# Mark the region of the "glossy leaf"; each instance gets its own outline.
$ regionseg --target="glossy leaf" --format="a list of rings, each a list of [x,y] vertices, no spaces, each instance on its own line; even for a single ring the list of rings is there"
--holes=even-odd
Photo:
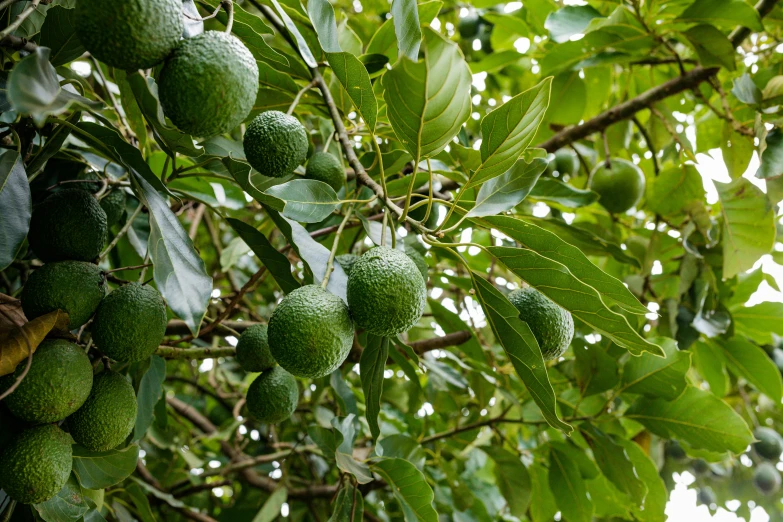
[[[475,206],[467,213],[467,217],[476,217],[496,215],[511,209],[521,202],[530,192],[539,180],[539,176],[543,173],[546,167],[546,160],[537,157],[530,163],[520,160],[505,173],[483,184],[477,196]]]
[[[138,410],[133,439],[135,441],[141,440],[152,423],[153,420],[154,408],[164,391],[163,386],[166,376],[166,365],[164,360],[157,355],[153,355],[150,360],[150,366],[141,379],[137,393],[137,400]]]
[[[78,58],[84,54],[85,49],[78,37],[76,29],[76,9],[69,9],[55,5],[47,11],[45,20],[40,33],[39,46],[50,48],[50,63],[56,67],[67,63]]]
[[[312,179],[295,179],[282,184],[271,187],[265,192],[285,202],[282,214],[292,220],[304,223],[317,223],[322,221],[332,213],[339,204],[339,199],[333,188],[326,183]]]
[[[434,494],[421,471],[405,460],[397,458],[382,459],[372,464],[371,469],[382,477],[391,487],[392,491],[402,508],[406,522],[438,522],[438,516],[433,506]]]
[[[365,397],[365,412],[367,420],[373,439],[377,439],[380,434],[380,429],[378,423],[378,416],[380,411],[384,377],[385,365],[388,357],[389,347],[389,339],[385,337],[380,337],[373,335],[368,335],[368,339],[362,353],[360,361],[360,374],[362,386]]]
[[[420,28],[419,17],[417,2],[414,0],[392,0],[391,7],[392,20],[398,44],[398,54],[401,58],[404,56],[413,61],[417,61],[422,37],[422,32]]]
[[[591,190],[577,189],[568,184],[553,178],[541,178],[531,192],[531,197],[545,201],[550,201],[564,206],[570,208],[578,208],[589,205],[598,200],[598,194]]]
[[[0,270],[6,269],[16,257],[27,235],[32,211],[31,193],[22,157],[15,151],[5,151],[0,157],[0,207],[3,211],[0,215]]]
[[[549,32],[553,41],[560,43],[568,41],[571,36],[585,32],[585,30],[593,19],[602,17],[601,13],[589,5],[569,5],[549,14],[546,19],[544,26]]]
[[[59,522],[69,520],[78,520],[89,511],[89,507],[83,495],[82,490],[73,473],[61,490],[52,498],[42,503],[36,504],[33,506],[39,516],[46,522]]]
[[[135,444],[120,450],[116,449],[102,452],[93,452],[79,445],[73,445],[73,456],[74,460],[73,469],[82,486],[88,489],[103,489],[119,483],[131,474],[135,470],[139,452],[139,447]]]
[[[284,292],[288,293],[300,287],[299,283],[292,274],[292,267],[290,262],[286,256],[274,248],[268,240],[261,232],[249,225],[236,219],[228,218],[227,221],[248,246],[258,257]]]
[[[440,152],[458,132],[462,124],[469,116],[471,107],[470,92],[471,74],[457,45],[430,29],[425,29],[424,60],[416,62],[404,56],[383,77],[384,96],[387,106],[387,114],[395,134],[407,151],[415,158],[428,157]]]
[[[776,403],[780,403],[783,396],[783,382],[780,371],[771,358],[758,346],[740,337],[734,337],[727,340],[719,340],[714,344],[722,350],[723,356],[732,372],[744,378],[758,390],[766,395]]]
[[[561,512],[566,519],[573,522],[591,522],[593,513],[593,505],[587,494],[584,482],[576,464],[558,450],[552,449],[550,453],[549,484]]]
[[[524,516],[530,503],[532,489],[530,475],[518,456],[500,447],[491,446],[481,448],[495,461],[495,476],[497,484],[508,504],[510,513],[517,517]]]
[[[674,340],[666,338],[650,339],[665,351],[665,358],[655,356],[651,354],[644,354],[637,358],[630,359],[623,367],[622,388],[625,392],[642,394],[649,397],[655,398],[659,397],[671,400],[675,399],[685,390],[687,383],[686,375],[690,367],[691,354],[686,351],[679,351]]]
[[[277,0],[270,0],[270,1],[285,25],[287,29],[291,34],[296,43],[298,50],[308,67],[315,68],[317,67],[317,62],[305,39],[289,15]]]
[[[641,423],[652,432],[662,437],[682,440],[695,448],[719,452],[729,451],[736,454],[743,452],[754,438],[745,421],[729,406],[718,398],[708,392],[690,386],[675,400],[641,398],[636,401],[626,413],[626,417]]]
[[[581,430],[586,436],[596,462],[604,475],[621,491],[627,494],[638,507],[643,507],[647,492],[647,487],[640,479],[633,463],[621,445],[610,435],[604,433],[593,426],[588,424]]]
[[[246,162],[233,159],[229,152],[229,157],[223,157],[222,163],[239,185],[246,192],[255,200],[264,205],[266,205],[279,212],[283,210],[285,206],[284,201],[270,194],[265,193],[255,186],[252,180],[252,173],[250,165]]]

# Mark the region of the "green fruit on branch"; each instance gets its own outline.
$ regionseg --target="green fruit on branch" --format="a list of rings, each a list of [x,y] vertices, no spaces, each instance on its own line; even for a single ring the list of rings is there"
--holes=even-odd
[[[33,251],[41,260],[48,262],[66,260],[93,261],[97,258],[107,239],[108,227],[106,214],[96,199],[88,191],[77,189],[66,189],[54,193],[35,208],[32,214],[28,236],[29,244]]]
[[[359,256],[354,254],[349,253],[336,256],[335,260],[343,269],[347,276],[349,275],[352,268],[355,263],[359,258]]]
[[[276,424],[289,418],[297,408],[299,392],[295,378],[288,372],[279,366],[275,367],[266,370],[257,377],[249,387],[246,398],[248,410],[254,418],[265,424]]]
[[[773,429],[766,427],[760,427],[754,430],[754,435],[758,442],[753,443],[753,448],[760,457],[775,462],[780,460],[781,453],[783,453],[783,440],[779,434]]]
[[[756,468],[753,478],[753,482],[759,492],[766,495],[770,495],[775,493],[780,489],[781,483],[781,476],[779,472],[773,464],[769,462],[761,462]]]
[[[414,261],[403,252],[386,247],[376,247],[366,252],[353,266],[348,281],[347,297],[352,316],[359,327],[371,333],[381,336],[393,336],[408,330],[417,323],[423,313],[426,301],[426,286],[422,274]]]
[[[236,348],[236,357],[238,362],[243,369],[248,372],[262,372],[273,367],[277,364],[270,351],[268,340],[268,329],[267,325],[259,325],[252,325],[244,331],[239,338]]]
[[[93,384],[93,372],[90,360],[83,349],[74,343],[60,339],[45,339],[37,348],[33,356],[29,371],[16,389],[4,401],[11,413],[18,418],[36,424],[57,422],[64,419],[81,407],[89,395]],[[13,373],[0,378],[0,390],[7,390],[28,365],[26,359],[17,365]]]
[[[126,362],[136,362],[144,360],[152,355],[164,338],[167,324],[166,307],[164,300],[158,291],[150,286],[134,282],[122,286],[111,292],[99,305],[91,329],[93,340],[105,355],[117,361]]]
[[[646,184],[644,174],[635,164],[623,159],[612,159],[609,167],[603,162],[598,163],[592,172],[590,177],[589,188],[600,195],[599,203],[611,213],[623,213],[634,207],[640,200],[644,193]]]
[[[306,168],[305,178],[321,181],[328,184],[337,192],[345,185],[346,180],[345,171],[339,159],[335,156],[326,152],[316,152],[308,161]]]
[[[243,122],[253,108],[258,88],[258,67],[253,56],[244,44],[234,36],[222,32],[208,31],[191,38],[185,39],[166,61],[159,78],[159,94],[164,113],[183,132],[204,138],[228,132]]]
[[[113,67],[126,70],[148,69],[162,62],[179,44],[184,28],[182,10],[182,3],[178,0],[125,0],[119,1],[89,0],[78,0],[76,4],[75,19],[76,31],[84,47],[97,59]]]
[[[536,289],[528,287],[515,290],[509,294],[508,299],[520,311],[520,318],[527,323],[534,335],[540,347],[544,360],[554,360],[565,352],[573,339],[574,331],[573,319],[570,313],[562,308]]]
[[[308,148],[307,132],[301,123],[294,117],[278,111],[267,111],[255,117],[247,127],[243,141],[244,150],[247,160],[254,169],[264,176],[277,178],[289,175],[305,160]]]
[[[59,309],[69,315],[69,329],[73,330],[85,324],[95,311],[105,294],[105,277],[97,265],[80,261],[62,261],[48,264],[35,270],[29,278],[21,292],[22,309],[29,320]]]
[[[340,298],[317,285],[307,285],[294,290],[283,299],[274,311],[269,321],[268,332],[270,350],[278,364],[293,375],[301,377],[317,378],[330,374],[342,364],[350,352],[353,343],[354,329],[348,308]]]

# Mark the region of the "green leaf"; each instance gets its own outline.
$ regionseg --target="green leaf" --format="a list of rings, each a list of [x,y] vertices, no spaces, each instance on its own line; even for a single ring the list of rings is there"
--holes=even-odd
[[[367,69],[363,63],[354,55],[346,52],[327,53],[327,59],[335,76],[338,79],[359,113],[366,123],[370,131],[374,133],[377,120],[378,106]]]
[[[130,483],[125,489],[131,499],[142,522],[157,522],[156,518],[152,511],[149,500],[144,491],[137,483]]]
[[[13,262],[27,235],[32,211],[31,193],[22,158],[16,150],[7,150],[0,155],[0,208],[4,209],[0,215],[0,270],[4,270]]]
[[[584,112],[587,105],[587,89],[584,81],[580,76],[579,72],[573,71],[566,71],[558,74],[553,78],[551,89],[551,99],[558,100],[558,103],[552,104],[548,109],[546,113],[548,122],[564,125],[571,124],[578,124],[583,118]]]
[[[685,389],[687,385],[686,375],[690,367],[691,359],[689,352],[678,350],[675,340],[659,337],[650,340],[661,347],[665,353],[665,358],[647,354],[630,359],[623,368],[622,383],[622,391],[641,394],[653,398],[676,399]]]
[[[292,267],[287,257],[273,247],[266,237],[261,232],[249,225],[243,222],[233,218],[227,218],[227,221],[248,246],[256,255],[268,270],[283,291],[283,292],[288,293],[300,287],[299,283],[292,274]]]
[[[467,213],[467,217],[476,217],[496,215],[511,209],[521,202],[530,192],[545,169],[547,162],[541,158],[535,158],[529,164],[523,160],[518,161],[506,173],[490,180],[482,185],[476,198],[476,202],[472,209]]]
[[[779,320],[783,315],[783,303],[777,302],[765,302],[749,307],[743,307],[732,311],[735,327],[738,334],[746,335],[758,343],[763,344],[768,344],[772,342],[772,333],[783,336],[783,322]]]
[[[715,343],[722,351],[725,359],[733,373],[744,378],[758,390],[778,404],[783,397],[783,380],[777,366],[762,348],[739,337],[735,337],[725,340],[719,340]]]
[[[33,176],[42,170],[50,159],[59,152],[68,136],[71,134],[71,126],[68,125],[58,124],[35,156],[30,161],[27,165],[27,172],[29,176]],[[75,111],[66,121],[71,125],[75,125],[81,117],[81,112]]]
[[[668,492],[655,464],[640,446],[632,441],[624,439],[614,439],[618,444],[622,446],[626,454],[633,464],[637,476],[647,488],[647,493],[643,507],[633,506],[632,510],[637,519],[641,522],[664,522],[666,518],[665,511],[668,500]]]
[[[39,45],[51,49],[50,60],[51,64],[56,67],[72,61],[83,55],[85,51],[76,31],[76,22],[75,9],[67,9],[60,6],[53,6],[47,11],[45,20],[41,29]]]
[[[553,448],[550,452],[549,484],[558,506],[564,518],[570,522],[591,522],[593,513],[593,505],[587,494],[584,482],[576,464],[566,456]]]
[[[617,361],[612,357],[598,344],[587,344],[583,339],[577,338],[572,341],[572,348],[575,356],[574,373],[582,395],[584,397],[597,394],[612,388],[619,382],[618,368]]]
[[[543,465],[534,463],[529,470],[531,478],[532,490],[530,508],[531,518],[533,522],[551,522],[554,518],[558,510],[553,493],[549,486],[548,469]]]
[[[103,452],[93,452],[79,445],[73,445],[73,469],[81,485],[88,489],[103,489],[119,483],[134,472],[138,458],[139,447],[134,444],[120,450],[111,450]]]
[[[340,489],[334,502],[332,514],[327,522],[343,522],[360,521],[364,519],[364,501],[363,496],[359,489],[350,483]]]
[[[598,200],[598,194],[588,189],[578,189],[568,184],[556,179],[550,178],[541,178],[529,195],[536,199],[557,203],[568,208],[578,208],[589,205]]]
[[[650,211],[666,216],[679,214],[687,210],[689,205],[695,202],[700,202],[704,200],[705,193],[702,182],[702,177],[694,166],[687,163],[682,165],[665,169],[649,184],[647,191],[647,206]]]
[[[770,252],[774,246],[776,231],[774,207],[762,191],[744,178],[739,178],[729,183],[715,183],[721,203],[723,255],[723,279],[730,278],[753,267],[760,257]]]
[[[535,402],[550,425],[567,433],[572,431],[572,427],[560,419],[556,410],[556,398],[550,382],[540,348],[528,325],[520,319],[518,310],[491,284],[476,272],[471,272],[474,288],[494,335],[503,347],[516,372],[523,381]]]
[[[81,488],[78,483],[73,474],[71,474],[68,480],[61,490],[53,497],[45,502],[33,505],[39,516],[46,522],[52,522],[75,521],[80,520],[83,515],[89,511],[89,507],[83,496]]]
[[[271,4],[272,4],[296,43],[299,52],[306,65],[311,68],[317,68],[317,62],[305,39],[290,16],[277,0],[270,0]]]
[[[333,459],[336,453],[338,448],[343,443],[343,437],[341,433],[335,429],[331,429],[320,426],[308,426],[308,435],[317,445],[327,459]]]
[[[690,28],[683,33],[697,52],[701,65],[705,67],[722,66],[731,71],[735,70],[736,66],[735,59],[735,51],[734,47],[725,35],[713,25],[701,24]]]
[[[373,335],[369,335],[360,360],[360,374],[362,387],[365,397],[365,414],[369,425],[373,440],[377,439],[380,434],[380,429],[378,423],[378,416],[380,411],[384,377],[384,372],[389,350],[389,338]]]
[[[743,418],[724,402],[710,393],[688,385],[684,392],[675,400],[639,398],[626,413],[626,418],[639,422],[652,432],[664,438],[682,440],[695,448],[719,452],[730,451],[735,454],[742,453],[753,440],[753,435]]]
[[[718,397],[722,397],[726,395],[730,387],[730,381],[722,351],[715,343],[707,343],[698,341],[693,344],[689,350],[693,353],[693,363],[695,368],[708,384],[710,391]]]
[[[438,522],[438,516],[433,506],[434,494],[421,471],[405,460],[397,458],[382,459],[373,463],[370,469],[378,474],[389,484],[392,491],[402,508],[406,522]]]
[[[280,487],[271,493],[259,511],[252,520],[252,522],[272,522],[278,519],[283,505],[287,500],[287,489],[284,487]]]
[[[274,210],[279,212],[283,210],[285,206],[285,202],[274,196],[264,193],[255,186],[252,180],[252,173],[250,165],[243,161],[234,160],[231,156],[222,158],[222,163],[243,190],[249,194],[253,199],[264,205],[268,206]]]
[[[307,3],[307,9],[309,17],[317,33],[319,42],[323,50],[328,53],[341,53],[342,49],[339,42],[337,25],[333,7],[328,0],[314,0]]]
[[[20,60],[13,68],[8,76],[7,89],[7,99],[13,109],[21,114],[29,114],[38,127],[43,126],[49,116],[60,114],[73,105],[88,109],[96,110],[102,107],[101,103],[93,101],[76,94],[71,85],[66,88],[60,86],[55,69],[49,62],[50,49],[43,47],[37,47],[34,51]]]
[[[418,441],[408,436],[398,433],[385,437],[377,442],[376,453],[380,456],[391,458],[401,458],[412,463],[416,467],[421,469],[425,464],[427,455],[425,451]]]
[[[749,4],[741,0],[696,0],[675,20],[680,21],[712,24],[721,27],[733,28],[739,24],[754,31],[764,31],[758,12]],[[732,49],[732,57],[734,53]]]
[[[391,7],[392,20],[398,44],[398,56],[407,58],[413,61],[417,61],[422,38],[422,34],[420,26],[418,9],[416,0],[393,0]]]
[[[731,93],[740,101],[749,105],[756,105],[761,103],[763,97],[761,92],[747,73],[744,73],[743,75],[736,79],[734,81],[733,87]]]
[[[535,86],[517,95],[485,116],[481,122],[482,141],[480,146],[481,163],[463,189],[468,189],[503,173],[513,165],[524,151],[532,142],[548,108],[551,85],[551,78],[547,78]]]
[[[783,174],[783,133],[780,129],[776,127],[769,132],[765,139],[766,146],[761,155],[760,165],[754,177],[764,179],[768,179],[777,177]]]
[[[460,129],[470,114],[471,104],[470,96],[471,74],[458,46],[427,27],[425,32],[424,60],[417,62],[404,55],[383,77],[384,96],[387,106],[387,114],[395,134],[405,148],[417,159],[434,155],[443,150]],[[404,1],[395,0],[395,4]]]
[[[150,257],[154,266],[154,277],[157,287],[174,313],[182,319],[194,335],[198,333],[201,322],[206,312],[212,290],[212,278],[207,274],[205,265],[179,221],[160,194],[141,175],[135,175],[132,179],[137,187],[136,193],[149,211],[150,233],[148,245]]]
[[[645,498],[647,494],[647,487],[640,479],[633,463],[621,445],[610,435],[605,434],[590,424],[582,426],[582,431],[587,437],[597,464],[605,476],[622,492],[626,493],[637,506],[643,507]]]
[[[568,41],[571,36],[583,33],[593,19],[602,17],[601,13],[589,5],[580,5],[578,6],[566,6],[556,11],[549,14],[546,19],[544,26],[549,32],[552,40],[557,43],[562,43]]]
[[[137,393],[137,398],[138,410],[133,440],[138,441],[143,438],[147,430],[152,423],[154,412],[154,408],[163,393],[163,383],[166,377],[166,365],[164,360],[157,355],[153,355],[150,360],[150,366],[141,379]]]
[[[519,457],[500,447],[494,446],[480,448],[491,457],[495,463],[495,475],[496,483],[508,504],[509,512],[516,517],[522,517],[527,511],[530,502],[532,489],[530,476],[526,468],[522,463]]]
[[[268,188],[265,192],[285,202],[282,214],[292,220],[304,223],[318,223],[327,218],[335,209],[339,203],[339,199],[333,188],[326,183],[312,179],[294,179],[285,183]]]

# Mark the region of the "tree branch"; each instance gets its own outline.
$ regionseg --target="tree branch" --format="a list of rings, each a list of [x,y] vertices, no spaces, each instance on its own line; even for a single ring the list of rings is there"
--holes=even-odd
[[[232,357],[236,355],[236,349],[230,346],[212,347],[203,347],[179,348],[168,346],[159,346],[155,354],[166,359],[184,359],[191,360],[224,357]]]

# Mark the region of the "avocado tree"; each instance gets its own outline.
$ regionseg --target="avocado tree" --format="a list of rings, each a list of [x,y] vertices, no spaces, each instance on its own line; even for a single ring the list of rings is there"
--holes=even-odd
[[[780,471],[783,446],[783,307],[774,273],[783,259],[776,237],[783,191],[783,12],[775,0],[709,0],[608,2],[399,0],[185,0],[8,0],[1,2],[0,185],[0,520],[5,521],[445,521],[662,521],[675,484],[695,489],[704,513],[727,509],[746,519],[759,509],[774,522],[783,520]]]

